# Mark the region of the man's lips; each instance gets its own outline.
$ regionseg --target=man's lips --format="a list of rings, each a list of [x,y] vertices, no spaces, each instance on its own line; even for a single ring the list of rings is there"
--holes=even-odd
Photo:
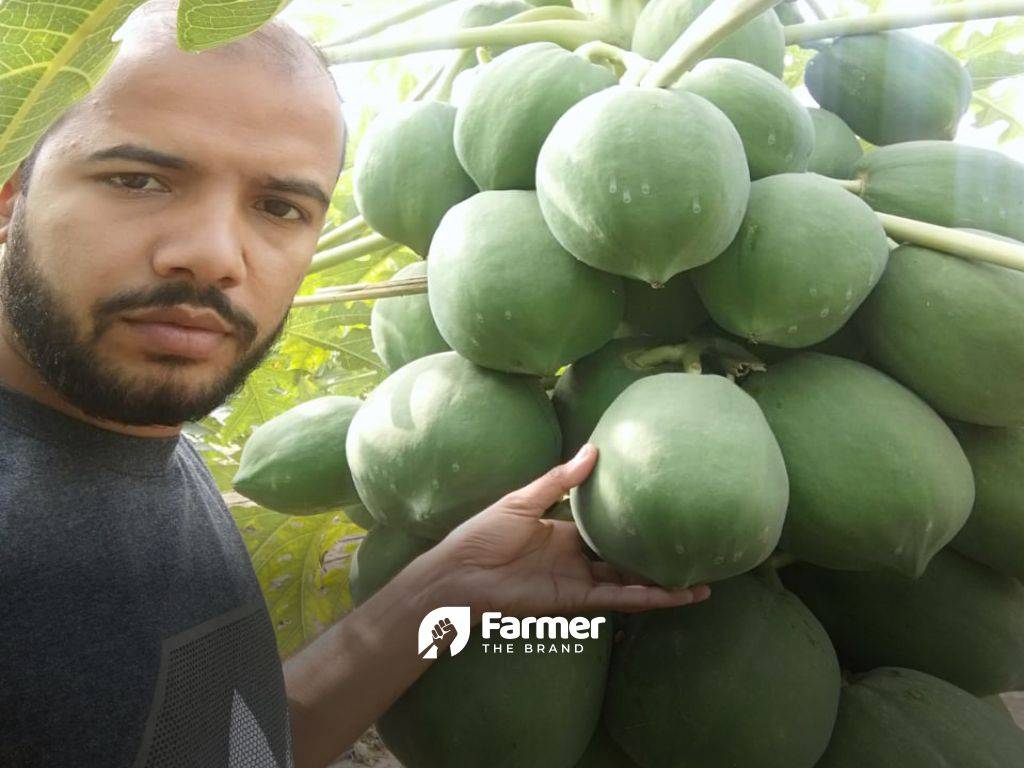
[[[195,311],[180,307],[151,310],[122,318],[133,333],[141,338],[143,344],[155,352],[200,360],[209,358],[226,338],[232,335],[230,329],[215,313],[208,311]]]

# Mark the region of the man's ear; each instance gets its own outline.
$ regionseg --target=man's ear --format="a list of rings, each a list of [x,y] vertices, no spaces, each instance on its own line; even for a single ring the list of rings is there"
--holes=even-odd
[[[0,244],[6,243],[10,224],[13,214],[15,201],[20,191],[20,166],[14,173],[12,177],[5,182],[0,189]]]

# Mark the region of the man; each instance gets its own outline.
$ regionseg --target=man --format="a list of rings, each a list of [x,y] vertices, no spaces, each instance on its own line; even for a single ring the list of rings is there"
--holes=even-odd
[[[149,3],[126,24],[123,47],[104,79],[51,129],[0,195],[0,394],[0,603],[0,766],[290,766],[322,766],[342,752],[433,662],[414,653],[419,621],[439,605],[469,605],[475,622],[486,609],[521,615],[648,609],[703,600],[708,588],[670,591],[622,581],[608,565],[589,565],[572,524],[539,520],[543,510],[586,477],[597,458],[592,448],[473,518],[281,667],[267,610],[241,538],[205,466],[180,433],[182,421],[203,417],[237,387],[273,344],[308,265],[342,164],[344,129],[333,81],[311,48],[287,26],[274,23],[250,38],[198,56],[175,47],[174,3]]]

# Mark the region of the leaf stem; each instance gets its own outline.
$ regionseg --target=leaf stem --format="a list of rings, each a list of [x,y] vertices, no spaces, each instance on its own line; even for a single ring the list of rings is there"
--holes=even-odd
[[[1019,0],[976,0],[907,11],[878,13],[863,16],[838,18],[785,26],[785,43],[789,45],[847,35],[859,34],[918,27],[933,24],[957,22],[975,19],[997,18],[1024,14],[1024,3]]]
[[[600,39],[613,43],[624,43],[608,23],[597,19],[583,21],[557,19],[467,28],[450,32],[414,36],[394,41],[367,41],[349,45],[324,47],[324,52],[331,65],[396,57],[423,51],[474,48],[482,46],[511,47],[529,42],[550,41],[572,50],[587,42]]]
[[[307,271],[307,275],[326,270],[339,264],[356,259],[374,252],[393,243],[375,232],[369,235],[323,251],[314,256]]]
[[[941,226],[889,214],[876,212],[887,234],[898,242],[907,242],[937,250],[964,258],[990,263],[1024,272],[1024,245],[996,239],[966,231]]]
[[[415,2],[402,9],[391,14],[382,16],[346,34],[333,39],[322,47],[349,43],[369,37],[392,26],[417,17],[451,2],[453,0],[420,0],[420,2]]]
[[[652,87],[669,87],[726,37],[758,15],[774,7],[778,0],[718,0],[706,8],[680,36],[643,78],[640,85]]]
[[[363,283],[322,290],[310,295],[296,297],[292,302],[292,307],[310,306],[396,296],[413,295],[427,293],[427,277],[422,277],[385,281],[377,283]]]
[[[641,71],[646,72],[654,63],[635,53],[599,40],[586,43],[575,50],[574,53],[592,63],[599,64],[611,63],[618,77],[623,78],[631,71]]]
[[[317,245],[317,253],[321,252],[327,249],[349,240],[366,226],[366,222],[360,214],[342,223],[335,228],[324,233],[319,239]]]

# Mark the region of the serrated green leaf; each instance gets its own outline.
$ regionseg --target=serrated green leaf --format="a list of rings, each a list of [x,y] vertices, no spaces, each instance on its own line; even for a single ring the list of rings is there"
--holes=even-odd
[[[86,94],[106,72],[119,47],[111,38],[142,0],[77,0],[73,4],[40,0],[6,0],[0,3],[0,184],[8,179],[48,127],[70,106]]]
[[[178,41],[182,49],[196,52],[211,49],[246,36],[257,30],[288,5],[291,0],[180,0],[178,11]]]
[[[293,516],[281,514],[254,505],[232,507],[232,512],[247,547],[274,626],[280,655],[284,659],[301,649],[352,609],[348,588],[348,578],[351,556],[366,533],[339,512],[310,516]]]
[[[1001,97],[986,93],[975,92],[972,101],[974,113],[974,127],[979,128],[984,128],[1001,122],[1005,125],[997,140],[999,144],[1004,144],[1014,140],[1024,138],[1024,120],[1017,110],[1018,101],[1012,93]]]
[[[971,76],[974,90],[981,90],[989,87],[1000,80],[1024,74],[1024,54],[1005,51],[998,51],[982,54],[970,60],[967,64],[968,71]]]

